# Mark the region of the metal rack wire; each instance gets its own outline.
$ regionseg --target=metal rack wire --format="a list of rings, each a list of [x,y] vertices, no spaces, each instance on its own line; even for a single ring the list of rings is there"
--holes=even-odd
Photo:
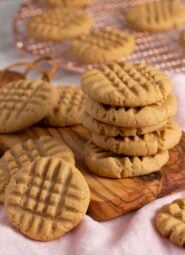
[[[126,12],[129,7],[140,3],[152,1],[150,0],[100,0],[92,0],[92,4],[86,8],[86,11],[93,17],[95,25],[93,29],[101,27],[118,27],[127,31],[129,31],[135,36],[137,43],[135,51],[130,55],[122,59],[123,60],[140,61],[154,65],[167,71],[178,72],[185,72],[185,50],[179,44],[179,37],[182,30],[185,30],[185,25],[167,32],[159,33],[137,32],[133,30],[130,30],[125,21],[123,13]],[[81,73],[93,67],[93,65],[84,65],[72,58],[67,51],[71,41],[59,42],[43,41],[34,39],[29,37],[26,30],[26,21],[32,16],[42,12],[46,8],[44,4],[44,0],[25,0],[22,4],[15,17],[13,27],[15,42],[18,48],[36,55],[49,55],[59,60],[60,66],[65,69]],[[185,3],[185,0],[181,1]]]

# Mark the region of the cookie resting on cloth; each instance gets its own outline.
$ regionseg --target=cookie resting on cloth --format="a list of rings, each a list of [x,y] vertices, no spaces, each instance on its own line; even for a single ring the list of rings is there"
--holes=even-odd
[[[56,239],[60,237],[75,227],[83,218],[87,210],[89,204],[90,196],[89,188],[83,176],[78,169],[64,160],[57,158],[40,158],[17,172],[12,178],[6,190],[5,203],[5,213],[11,225],[30,239],[41,241],[48,241]]]

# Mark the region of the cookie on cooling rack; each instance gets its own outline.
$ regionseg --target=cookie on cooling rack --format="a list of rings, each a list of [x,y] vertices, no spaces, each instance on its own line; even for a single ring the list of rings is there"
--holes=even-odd
[[[129,137],[108,137],[104,135],[100,135],[95,133],[93,133],[92,137],[92,141],[98,146],[106,150],[111,151],[117,154],[122,154],[130,156],[147,156],[156,154],[170,149],[176,145],[180,140],[182,133],[181,129],[178,124],[171,120],[169,120],[165,126],[159,130],[154,132],[139,136],[138,135]]]
[[[58,86],[57,90],[59,94],[59,99],[57,105],[54,107],[52,112],[44,118],[42,122],[51,126],[63,127],[67,126],[71,126],[81,124],[81,116],[83,109],[84,111],[86,96],[83,92],[79,87],[71,86]]]
[[[109,64],[100,66],[84,73],[81,80],[81,88],[88,96],[97,101],[106,104],[116,106],[140,107],[155,103],[166,99],[172,91],[172,83],[169,77],[164,73],[157,69],[157,68],[140,63],[135,63],[125,62],[117,63],[116,62]]]
[[[181,247],[185,247],[185,200],[184,198],[180,198],[170,203],[165,205],[157,212],[155,222],[156,220],[156,226],[161,235],[167,238],[172,242]]]
[[[90,142],[86,145],[85,150],[84,161],[89,170],[98,175],[111,178],[120,178],[129,177],[140,176],[152,173],[152,172],[159,171],[162,167],[168,161],[169,157],[168,151],[163,152],[156,154],[152,156],[139,157],[135,156],[135,157],[131,156],[119,155],[101,148],[96,145],[92,142]]]
[[[47,2],[49,5],[54,7],[59,6],[66,6],[64,7],[69,6],[82,7],[87,5],[92,1],[90,0],[47,0]]]
[[[16,172],[6,189],[5,202],[5,212],[8,219],[12,226],[14,227],[26,236],[34,240],[44,241],[48,241],[56,239],[60,237],[72,229],[83,219],[88,207],[90,198],[90,194],[88,186],[83,176],[78,169],[61,159],[57,158],[40,158],[25,167]]]
[[[42,80],[20,80],[18,81],[9,83],[5,86],[0,89],[0,109],[1,113],[0,118],[0,133],[6,133],[15,132],[21,130],[34,124],[38,122],[46,116],[52,109],[55,105],[58,98],[58,94],[54,86],[49,83]]]
[[[176,27],[179,25],[183,24],[185,21],[185,6],[184,6],[177,0],[166,0],[162,1],[155,1],[147,3],[146,3],[132,7],[126,12],[125,17],[128,23],[133,27],[137,29],[149,31],[153,32],[156,31],[163,31],[171,29]]]
[[[61,158],[74,165],[75,163],[73,152],[70,149],[63,141],[59,141],[55,138],[47,136],[43,136],[36,140],[30,139],[24,142],[15,144],[11,149],[6,152],[0,160],[0,202],[4,202],[4,198],[5,190],[11,178],[16,172],[16,171],[30,163],[35,160],[41,157],[53,156]]]
[[[43,40],[62,41],[67,39],[71,39],[88,33],[92,26],[92,20],[88,13],[83,10],[70,7],[66,7],[60,8],[59,7],[48,11],[44,11],[44,12],[38,15],[34,16],[30,18],[27,24],[27,28],[29,36],[35,38]]]
[[[79,61],[85,63],[106,63],[118,60],[127,55],[131,53],[134,49],[135,45],[135,41],[134,37],[130,34],[115,28],[113,29],[102,29],[94,31],[87,35],[76,39],[72,43],[72,45],[69,50],[70,54]]]

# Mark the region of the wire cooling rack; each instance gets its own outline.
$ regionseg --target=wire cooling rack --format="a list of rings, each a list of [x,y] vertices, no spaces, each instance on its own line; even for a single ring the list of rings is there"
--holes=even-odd
[[[179,72],[185,72],[185,50],[179,44],[179,39],[181,31],[185,30],[185,25],[176,28],[167,32],[159,33],[138,32],[129,29],[124,19],[124,14],[128,8],[134,5],[150,1],[144,0],[92,0],[92,4],[85,9],[93,18],[95,24],[93,30],[102,27],[117,27],[131,32],[136,37],[136,48],[133,54],[123,58],[122,60],[140,61],[154,65],[166,71]],[[88,69],[89,69],[97,65],[86,65],[80,63],[70,56],[66,49],[70,46],[70,41],[60,42],[43,41],[35,39],[29,37],[26,30],[26,24],[29,18],[40,13],[45,9],[44,0],[27,0],[23,2],[14,19],[13,28],[16,46],[20,49],[33,54],[34,55],[45,55],[50,56],[58,60],[61,67],[68,70],[81,73]],[[185,0],[181,1],[185,4]]]

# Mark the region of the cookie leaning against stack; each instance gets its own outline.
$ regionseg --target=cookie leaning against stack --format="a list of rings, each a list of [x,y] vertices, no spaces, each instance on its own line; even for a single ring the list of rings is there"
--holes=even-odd
[[[80,88],[70,85],[72,86],[59,86],[57,87],[57,91],[59,95],[59,97],[58,101],[56,105],[50,113],[44,118],[42,122],[48,125],[58,127],[63,127],[76,125],[81,124],[81,116],[82,112],[84,109],[86,96]]]
[[[85,162],[89,169],[100,176],[115,178],[129,177],[142,175],[157,171],[168,161],[168,150],[175,146],[179,141],[181,137],[181,130],[177,123],[170,119],[177,112],[177,103],[175,97],[172,93],[172,84],[168,76],[159,70],[153,67],[138,63],[138,64],[124,62],[100,66],[100,67],[86,72],[82,77],[81,84],[82,89],[88,96],[86,104],[86,109],[82,117],[83,124],[93,132],[92,139],[86,146],[85,155]]]

